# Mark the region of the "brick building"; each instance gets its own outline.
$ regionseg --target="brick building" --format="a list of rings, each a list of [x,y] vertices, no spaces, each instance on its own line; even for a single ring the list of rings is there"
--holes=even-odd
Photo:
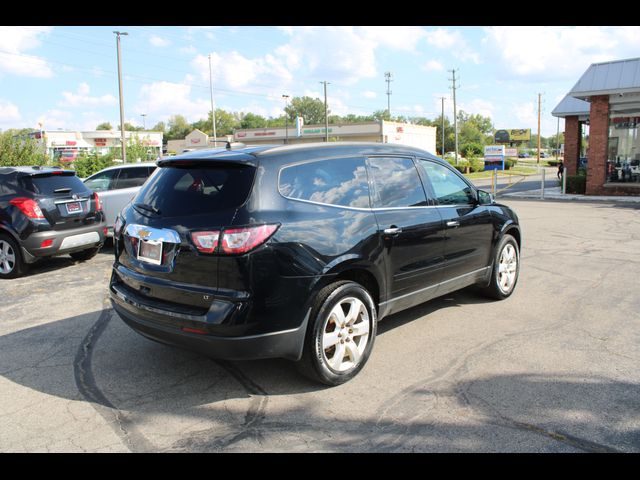
[[[640,195],[640,138],[638,134],[640,125],[640,58],[592,64],[582,76],[573,88],[553,110],[551,115],[565,119],[565,137],[564,160],[567,173],[572,176],[577,173],[581,151],[582,135],[586,124],[589,128],[589,141],[586,153],[587,167],[586,195]]]

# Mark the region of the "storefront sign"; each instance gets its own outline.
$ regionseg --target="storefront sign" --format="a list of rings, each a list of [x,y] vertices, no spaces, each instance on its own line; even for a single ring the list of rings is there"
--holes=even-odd
[[[613,124],[614,128],[619,129],[636,128],[640,123],[640,117],[616,117],[611,119],[611,123]]]

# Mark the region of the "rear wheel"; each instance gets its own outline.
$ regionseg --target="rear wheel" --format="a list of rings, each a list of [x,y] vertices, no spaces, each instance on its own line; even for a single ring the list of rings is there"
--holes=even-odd
[[[17,242],[8,235],[0,234],[0,278],[14,278],[23,274],[26,270],[26,264],[23,262],[21,253]]]
[[[313,380],[332,386],[341,384],[351,379],[363,368],[371,353],[375,339],[377,323],[375,306],[369,292],[359,284],[351,281],[342,281],[331,284],[319,292],[312,310],[302,358],[298,366],[302,373]]]
[[[514,237],[508,234],[505,234],[498,245],[496,251],[490,285],[482,290],[489,297],[501,300],[510,296],[515,288],[519,275],[519,250],[518,245]]]
[[[99,251],[101,247],[99,246],[77,252],[74,252],[69,254],[74,260],[79,261],[85,261],[90,259],[94,257]]]

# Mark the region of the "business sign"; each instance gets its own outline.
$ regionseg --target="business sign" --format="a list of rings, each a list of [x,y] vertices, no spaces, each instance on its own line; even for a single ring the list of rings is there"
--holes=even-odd
[[[514,158],[518,157],[518,149],[516,148],[505,148],[505,157],[514,157]]]
[[[484,147],[484,153],[485,157],[490,156],[504,156],[505,154],[505,149],[504,145],[489,145]]]
[[[505,143],[521,141],[530,141],[531,137],[531,129],[510,129],[504,130],[497,130],[494,135],[495,143]]]

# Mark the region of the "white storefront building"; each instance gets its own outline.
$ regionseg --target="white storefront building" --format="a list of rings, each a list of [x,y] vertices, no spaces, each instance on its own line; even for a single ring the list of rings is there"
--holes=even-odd
[[[82,152],[105,154],[115,149],[116,158],[120,158],[121,140],[121,132],[117,130],[80,131],[58,130],[45,130],[34,132],[30,136],[38,140],[48,156],[53,159],[61,158],[61,160],[71,162]],[[128,143],[138,141],[147,148],[147,157],[153,159],[161,155],[162,150],[163,132],[149,131],[125,131],[125,138]],[[133,161],[136,159],[127,159]]]

